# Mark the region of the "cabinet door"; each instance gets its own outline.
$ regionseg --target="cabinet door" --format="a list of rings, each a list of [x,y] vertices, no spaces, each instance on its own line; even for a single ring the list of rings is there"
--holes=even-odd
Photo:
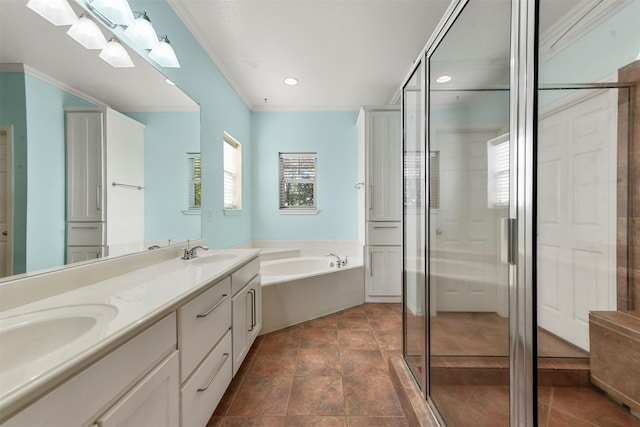
[[[260,277],[258,276],[249,284],[250,304],[249,308],[252,314],[249,319],[253,321],[249,326],[248,348],[251,346],[260,332],[262,327],[262,310],[261,287]]]
[[[368,221],[400,221],[402,214],[402,165],[400,116],[398,111],[376,111],[368,113],[367,122],[367,167]]]
[[[367,246],[367,262],[368,264],[366,281],[366,295],[368,302],[371,298],[382,297],[401,297],[402,255],[401,246]]]
[[[67,246],[67,264],[95,259],[102,257],[107,255],[105,246]]]
[[[103,115],[99,112],[67,112],[66,116],[67,198],[67,221],[105,221],[104,208],[103,167]]]
[[[176,427],[179,422],[179,390],[178,367],[178,352],[175,351],[161,363],[101,417],[97,421],[98,427]]]
[[[248,338],[251,325],[251,296],[249,292],[249,287],[248,285],[233,297],[232,304],[232,315],[233,319],[232,324],[233,370],[234,377],[247,354],[249,347],[249,342]]]

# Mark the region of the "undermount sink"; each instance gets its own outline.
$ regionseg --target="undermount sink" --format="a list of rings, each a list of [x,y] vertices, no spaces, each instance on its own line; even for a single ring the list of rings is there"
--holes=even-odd
[[[206,254],[206,253],[200,255],[196,258],[191,261],[194,265],[202,265],[212,263],[227,261],[231,260],[237,257],[237,254],[227,253],[214,253]]]
[[[61,351],[85,337],[100,331],[105,324],[112,320],[117,313],[117,309],[111,305],[93,304],[59,307],[20,314],[0,319],[0,341],[2,348],[0,352],[0,371],[6,372]]]

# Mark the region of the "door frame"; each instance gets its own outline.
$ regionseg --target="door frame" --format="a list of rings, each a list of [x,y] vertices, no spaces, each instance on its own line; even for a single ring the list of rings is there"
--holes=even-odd
[[[6,267],[5,265],[7,277],[13,275],[13,125],[0,125],[0,133],[6,134],[7,140],[6,164],[7,178],[5,191],[6,197],[6,201],[7,235],[7,241]]]

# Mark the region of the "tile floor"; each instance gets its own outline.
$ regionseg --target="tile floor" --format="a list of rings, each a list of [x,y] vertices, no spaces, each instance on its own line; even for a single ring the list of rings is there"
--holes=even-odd
[[[338,426],[363,427],[408,425],[388,374],[387,354],[401,352],[402,329],[401,306],[397,304],[364,304],[292,327],[260,336],[254,345],[209,422],[207,427],[222,426]]]
[[[387,365],[387,355],[402,353],[402,327],[401,308],[399,304],[365,304],[259,337],[206,427],[223,426],[338,426],[367,427],[408,425],[390,380]],[[640,421],[592,387],[541,387],[539,391],[539,425],[546,427],[623,427],[640,426]],[[450,427],[508,426],[508,387],[501,385],[460,385],[438,384],[433,389],[435,403]]]

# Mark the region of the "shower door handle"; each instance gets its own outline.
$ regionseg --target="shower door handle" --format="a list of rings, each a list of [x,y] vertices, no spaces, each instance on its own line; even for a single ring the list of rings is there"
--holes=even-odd
[[[517,220],[512,218],[503,218],[501,224],[501,261],[506,264],[515,265],[517,260]]]

